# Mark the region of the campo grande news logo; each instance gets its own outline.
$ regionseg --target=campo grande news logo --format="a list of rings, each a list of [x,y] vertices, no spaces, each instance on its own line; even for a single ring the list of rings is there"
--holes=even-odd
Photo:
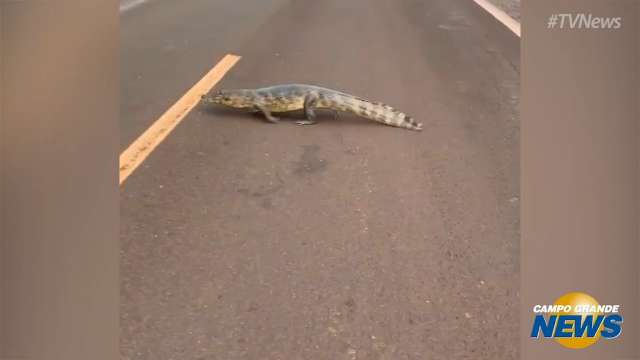
[[[591,346],[601,338],[610,339],[615,339],[621,334],[622,330],[623,317],[620,313],[621,305],[601,305],[590,295],[580,292],[570,292],[557,299],[553,305],[536,305],[532,308],[535,315],[530,337],[537,339],[541,337],[554,339],[563,346],[573,349],[579,349]]]

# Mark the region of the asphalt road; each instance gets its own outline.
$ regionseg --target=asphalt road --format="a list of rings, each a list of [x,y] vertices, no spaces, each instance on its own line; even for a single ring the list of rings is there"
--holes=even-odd
[[[424,124],[425,131],[417,132],[383,126],[345,115],[336,120],[324,115],[316,126],[298,126],[286,121],[275,126],[258,118],[198,106],[127,180],[121,191],[122,358],[127,359],[512,359],[518,358],[519,219],[519,38],[469,0],[339,0],[311,1],[154,0],[122,14],[122,150],[228,52],[243,56],[217,87],[257,87],[280,83],[310,83],[340,90],[397,107]]]

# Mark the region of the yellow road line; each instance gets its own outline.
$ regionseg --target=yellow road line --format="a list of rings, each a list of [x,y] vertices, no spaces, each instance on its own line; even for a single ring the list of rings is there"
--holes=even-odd
[[[127,178],[169,134],[200,101],[202,95],[210,91],[236,63],[240,60],[240,56],[228,54],[223,58],[209,72],[188,91],[123,152],[121,154],[119,160],[119,179],[121,186]]]

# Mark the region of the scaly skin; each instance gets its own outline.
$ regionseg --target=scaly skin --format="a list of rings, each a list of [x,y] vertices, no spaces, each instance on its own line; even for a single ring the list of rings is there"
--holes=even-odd
[[[202,95],[202,102],[223,105],[234,108],[249,110],[263,113],[268,121],[276,123],[280,120],[271,114],[303,110],[307,120],[297,121],[301,125],[310,125],[316,122],[315,109],[322,109],[349,112],[367,119],[391,126],[420,131],[423,126],[409,116],[385,104],[371,102],[346,93],[311,85],[287,84],[255,89],[220,90],[211,95]]]

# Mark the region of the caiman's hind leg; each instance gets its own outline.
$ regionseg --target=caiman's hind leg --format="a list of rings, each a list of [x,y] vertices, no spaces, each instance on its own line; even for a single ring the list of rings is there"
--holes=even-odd
[[[267,120],[268,121],[272,123],[278,123],[279,121],[279,119],[271,114],[271,112],[265,107],[261,105],[255,105],[255,111],[263,113],[265,117]]]
[[[339,112],[336,110],[332,109],[331,112],[334,120],[338,120],[339,116]]]
[[[316,123],[315,107],[318,100],[318,96],[314,94],[310,94],[305,97],[304,104],[304,113],[307,120],[302,120],[296,121],[296,124],[301,125],[311,125]]]

